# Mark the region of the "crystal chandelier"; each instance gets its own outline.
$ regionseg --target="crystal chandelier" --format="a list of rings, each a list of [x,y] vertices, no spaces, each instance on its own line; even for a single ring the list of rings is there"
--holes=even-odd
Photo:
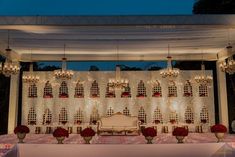
[[[67,70],[67,62],[66,64],[67,58],[65,58],[65,44],[64,46],[64,57],[62,59],[62,69],[56,70],[54,71],[54,75],[56,79],[67,80],[73,79],[72,78],[74,74],[75,73],[71,70]]]
[[[121,78],[121,70],[120,65],[116,65],[115,74],[115,78],[113,78],[109,79],[109,86],[114,89],[122,89],[128,86],[129,81],[127,79],[123,78]],[[119,61],[119,44],[117,40],[117,61]]]
[[[10,40],[9,33],[9,29],[8,31],[8,45],[6,51],[6,58],[5,63],[1,64],[3,63],[0,63],[0,72],[4,74],[6,77],[10,77],[11,75],[15,75],[19,73],[20,69],[20,66],[18,62],[14,62],[14,61],[8,59],[9,56],[12,50],[9,47],[9,38]]]
[[[200,75],[196,75],[194,78],[194,79],[197,83],[204,84],[208,84],[212,82],[213,78],[212,76],[208,75],[206,75],[205,68],[205,66],[203,62],[202,61],[201,68],[201,74]]]
[[[126,87],[127,87],[129,81],[127,79],[121,78],[121,72],[119,64],[118,66],[117,64],[115,74],[115,78],[113,78],[109,79],[109,84],[111,88],[116,89],[122,89]]]
[[[235,59],[234,61],[233,56],[231,56],[226,60],[228,61],[224,60],[225,61],[221,62],[219,66],[221,70],[222,71],[227,73],[230,74],[230,75],[235,73]],[[232,47],[230,44],[226,47],[228,54],[232,54]]]
[[[169,54],[169,46],[168,44],[168,49],[167,64],[167,68],[164,69],[160,71],[160,75],[164,78],[171,77],[177,77],[179,74],[180,70],[176,68],[173,68],[172,65],[172,58]]]
[[[39,76],[38,76],[34,74],[33,73],[33,63],[30,63],[30,65],[29,74],[24,74],[22,77],[23,82],[28,83],[37,83],[39,80]]]

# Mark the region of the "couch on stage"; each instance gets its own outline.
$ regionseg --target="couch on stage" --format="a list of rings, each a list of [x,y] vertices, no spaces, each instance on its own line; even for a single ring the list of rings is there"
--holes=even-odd
[[[139,135],[140,133],[140,126],[139,128],[140,122],[136,116],[128,116],[121,114],[123,113],[117,112],[119,113],[114,114],[111,116],[103,117],[98,121],[98,125],[97,130],[99,135]]]

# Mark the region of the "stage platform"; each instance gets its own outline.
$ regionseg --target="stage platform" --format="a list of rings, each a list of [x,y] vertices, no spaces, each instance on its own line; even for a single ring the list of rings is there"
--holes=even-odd
[[[144,137],[142,136],[96,136],[92,139],[91,144],[94,145],[102,145],[106,144],[118,145],[122,144],[127,145],[125,144],[131,145],[129,144],[138,145],[144,145],[146,142]],[[192,133],[187,137],[185,139],[185,144],[215,144],[217,140],[216,139],[213,133]],[[48,145],[52,144],[52,145],[57,143],[56,139],[51,135],[49,134],[28,134],[26,137],[25,142],[27,145],[34,144],[43,144]],[[4,156],[3,155],[17,144],[17,140],[16,135],[12,134],[10,135],[4,135],[0,136],[0,156]],[[176,139],[171,135],[173,134],[158,134],[153,143],[156,145],[157,144],[169,144],[169,148],[171,144],[175,144],[177,143]],[[84,142],[81,136],[77,134],[70,134],[69,138],[65,139],[64,143],[68,145],[79,144],[83,144]],[[231,149],[235,149],[235,135],[227,134],[224,140],[224,144],[226,144],[226,147],[231,147]]]

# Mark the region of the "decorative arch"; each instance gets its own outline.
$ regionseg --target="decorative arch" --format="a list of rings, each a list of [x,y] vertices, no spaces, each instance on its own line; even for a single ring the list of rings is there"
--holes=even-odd
[[[77,110],[74,116],[74,124],[78,124],[79,125],[84,122],[84,116],[83,111],[79,108],[78,112]]]
[[[156,80],[153,86],[152,91],[152,97],[162,97],[162,88],[159,81],[157,80]]]
[[[59,122],[60,124],[64,124],[65,125],[68,121],[68,114],[66,108],[62,107],[64,108],[61,108],[59,115]]]
[[[137,97],[147,97],[146,92],[146,88],[144,84],[143,80],[140,80],[139,84],[138,82],[137,93]]]
[[[68,92],[68,87],[66,82],[64,81],[62,81],[62,82],[59,89],[59,97],[62,98],[68,98],[69,97]]]
[[[145,111],[143,107],[141,106],[138,112],[138,119],[140,120],[142,124],[146,124],[147,122],[147,116]]]
[[[169,80],[168,93],[168,97],[177,97],[177,88],[176,84],[172,79],[170,82]]]
[[[157,106],[155,110],[154,109],[153,119],[153,123],[157,124],[162,123],[163,123],[163,117],[161,111]]]
[[[90,91],[90,97],[92,98],[96,98],[100,97],[100,91],[99,86],[96,80],[94,80],[91,86]]]
[[[52,122],[52,114],[49,108],[46,108],[43,115],[43,125],[50,125]]]
[[[37,98],[37,87],[35,83],[33,83],[29,85],[28,92],[28,97],[31,98]]]
[[[190,80],[186,80],[185,84],[184,85],[184,95],[182,96],[187,97],[192,97],[193,96],[192,87]]]
[[[28,125],[36,125],[37,117],[34,107],[32,107],[29,109],[28,116]]]
[[[78,82],[76,84],[74,97],[77,98],[84,98],[84,88],[82,83],[78,80]]]
[[[53,98],[52,86],[50,82],[48,80],[45,84],[44,88],[44,92],[43,97],[46,98]]]

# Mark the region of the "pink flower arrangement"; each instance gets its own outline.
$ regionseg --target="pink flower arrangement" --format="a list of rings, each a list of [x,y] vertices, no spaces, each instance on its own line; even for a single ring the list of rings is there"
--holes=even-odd
[[[141,98],[146,96],[143,94],[139,94],[136,96]]]
[[[53,136],[56,137],[69,137],[69,134],[67,130],[63,128],[60,127],[54,130],[56,131],[53,132]]]
[[[216,133],[226,133],[227,131],[227,130],[226,126],[225,126],[221,124],[216,124],[211,127],[211,132]]]
[[[188,130],[186,128],[182,127],[176,127],[173,131],[173,133],[172,131],[173,136],[188,136]]]
[[[28,127],[24,125],[21,125],[17,126],[14,130],[14,132],[15,134],[20,133],[29,133],[30,131]]]
[[[143,129],[142,133],[143,135],[143,136],[147,137],[151,136],[149,137],[153,137],[157,136],[157,134],[156,130],[152,127],[150,127]]]
[[[85,128],[85,129],[81,131],[81,136],[84,137],[90,137],[95,136],[96,133],[95,132],[92,128]]]

